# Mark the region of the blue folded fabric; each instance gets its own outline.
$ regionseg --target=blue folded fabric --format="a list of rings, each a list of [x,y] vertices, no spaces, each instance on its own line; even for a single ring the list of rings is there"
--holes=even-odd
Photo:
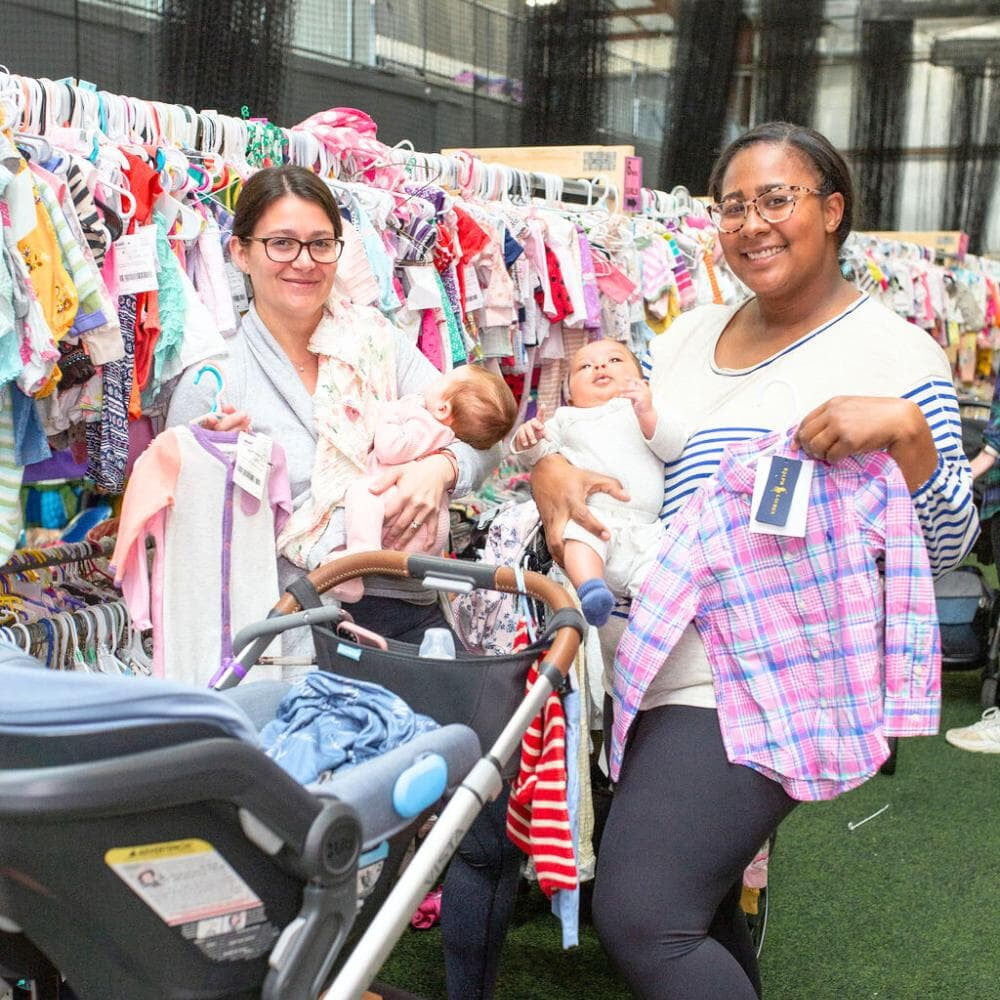
[[[260,745],[270,758],[303,784],[315,781],[324,773],[359,764],[404,744],[418,735],[438,728],[438,724],[428,717],[414,712],[403,700],[380,685],[349,679],[316,670],[300,678],[279,705],[275,718],[260,731]]]

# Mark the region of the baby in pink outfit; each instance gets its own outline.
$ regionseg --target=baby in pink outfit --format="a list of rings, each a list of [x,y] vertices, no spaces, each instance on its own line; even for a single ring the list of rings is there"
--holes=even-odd
[[[500,376],[477,365],[461,365],[445,375],[424,392],[379,404],[374,441],[369,457],[368,475],[358,478],[347,488],[344,499],[347,552],[381,549],[385,512],[394,487],[379,496],[371,493],[368,486],[386,467],[413,461],[446,449],[456,438],[482,451],[491,448],[511,430],[516,419],[517,407],[513,394]],[[440,555],[447,545],[449,526],[448,503],[443,502],[437,516],[437,529],[429,546],[422,531],[403,550]],[[355,601],[363,595],[363,583],[359,577],[338,586],[335,591],[342,600]]]

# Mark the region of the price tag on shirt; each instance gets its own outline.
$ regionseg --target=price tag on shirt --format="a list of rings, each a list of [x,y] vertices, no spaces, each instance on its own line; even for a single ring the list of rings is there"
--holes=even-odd
[[[259,500],[262,499],[266,483],[271,452],[271,439],[264,434],[240,432],[237,443],[234,477],[234,484]]]
[[[231,262],[227,261],[225,265],[226,274],[230,291],[234,306],[238,312],[245,313],[249,308],[250,303],[247,286],[247,279],[245,274]]]
[[[751,509],[750,530],[759,533],[804,538],[810,490],[814,464],[811,460],[798,459],[787,456],[767,456],[757,461]]]
[[[473,311],[482,308],[485,304],[485,299],[475,266],[467,265],[464,269],[465,291],[466,299],[465,306],[467,311]]]
[[[158,265],[156,251],[156,227],[152,225],[138,227],[135,233],[123,236],[114,244],[115,252],[117,287],[117,294],[136,294],[141,292],[156,291],[158,287],[157,276]]]

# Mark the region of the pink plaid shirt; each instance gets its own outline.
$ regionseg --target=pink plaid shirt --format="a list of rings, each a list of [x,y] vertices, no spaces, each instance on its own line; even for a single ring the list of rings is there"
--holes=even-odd
[[[729,761],[747,765],[779,782],[793,798],[829,799],[865,781],[888,756],[886,737],[936,733],[940,706],[940,646],[931,574],[919,522],[901,471],[886,453],[872,453],[814,467],[805,539],[748,531],[756,455],[774,444],[785,455],[790,435],[779,433],[728,446],[717,472],[673,519],[656,564],[632,605],[629,622],[618,649],[614,673],[615,713],[611,757],[612,778],[618,777],[626,737],[647,688],[689,622],[693,619],[711,664],[721,730]]]

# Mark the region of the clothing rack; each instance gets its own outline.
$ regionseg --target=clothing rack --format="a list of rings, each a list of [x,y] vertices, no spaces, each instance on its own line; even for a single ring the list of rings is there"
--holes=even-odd
[[[114,541],[111,537],[95,542],[64,543],[42,549],[17,549],[0,568],[0,576],[55,566],[83,562],[95,559],[109,557],[113,551]]]
[[[76,650],[87,660],[86,652],[96,655],[102,643],[117,663],[121,663],[115,652],[129,644],[125,641],[131,637],[130,654],[127,670],[117,669],[111,672],[151,675],[152,664],[141,645],[141,636],[133,629],[124,600],[113,600],[78,610],[62,612],[39,620],[0,627],[0,636],[46,664],[47,669],[75,669],[71,658]],[[97,670],[104,672],[102,668],[86,666],[87,670]]]
[[[141,644],[141,637],[133,626],[125,602],[110,589],[105,598],[99,587],[94,595],[97,599],[81,608],[55,612],[33,620],[0,626],[0,636],[44,662],[48,668],[67,669],[105,670],[110,665],[113,673],[149,674],[152,666]],[[108,537],[97,542],[64,543],[44,549],[23,549],[16,551],[0,569],[0,577],[107,558],[112,552],[114,540]],[[115,654],[118,649],[127,650],[124,661]],[[102,647],[108,659],[101,664]]]
[[[635,156],[635,147],[630,145],[610,146],[583,145],[579,146],[548,146],[492,147],[469,149],[443,149],[441,156],[462,157],[481,165],[479,169],[498,168],[502,171],[525,173],[536,178],[548,198],[552,179],[564,185],[563,193],[570,193],[572,188],[574,199],[592,193],[587,182],[600,182],[603,193],[613,197],[616,210],[621,211],[620,198],[625,189],[627,158]]]

